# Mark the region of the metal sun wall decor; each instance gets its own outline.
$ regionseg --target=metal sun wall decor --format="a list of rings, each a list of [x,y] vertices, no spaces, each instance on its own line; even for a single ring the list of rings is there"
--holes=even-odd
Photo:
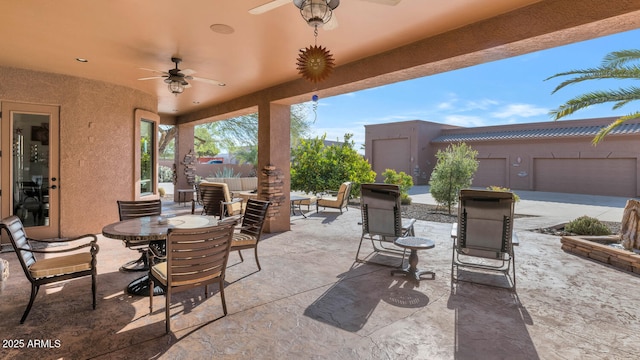
[[[297,59],[297,69],[303,78],[314,83],[320,82],[326,79],[332,71],[335,65],[333,56],[325,47],[314,45],[315,46],[310,46],[300,51],[300,55]]]
[[[297,0],[293,2],[301,11],[301,15],[309,25],[314,27],[314,36],[317,44],[301,49],[297,61],[297,69],[303,78],[314,83],[320,82],[326,79],[332,71],[335,65],[333,56],[325,47],[317,46],[318,26],[327,23],[331,18],[332,12],[339,4],[339,0]]]

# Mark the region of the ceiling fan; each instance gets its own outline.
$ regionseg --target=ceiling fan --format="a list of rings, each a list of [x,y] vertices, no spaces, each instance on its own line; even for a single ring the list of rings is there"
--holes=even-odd
[[[176,95],[183,92],[185,88],[191,86],[187,80],[193,80],[207,83],[220,86],[225,86],[226,84],[216,80],[192,76],[196,71],[189,69],[180,70],[177,65],[183,60],[181,58],[173,57],[170,59],[175,64],[175,68],[165,71],[161,71],[144,68],[140,68],[140,69],[157,73],[162,75],[140,78],[138,80],[164,79],[163,81],[168,84],[169,90]]]
[[[296,7],[300,7],[302,0],[272,0],[272,1],[256,7],[249,10],[249,13],[256,15],[262,14],[292,2],[294,3]],[[394,6],[398,4],[402,0],[361,0],[385,5]],[[326,30],[330,30],[337,27],[337,20],[334,14],[327,23],[322,27]],[[332,0],[328,2],[333,2],[333,9],[339,5],[339,0]]]
[[[256,15],[264,13],[272,10],[278,7],[285,5],[285,4],[293,2],[292,0],[273,0],[269,2],[249,10],[249,13]],[[401,0],[361,0],[365,1],[381,4],[393,6],[397,5]]]

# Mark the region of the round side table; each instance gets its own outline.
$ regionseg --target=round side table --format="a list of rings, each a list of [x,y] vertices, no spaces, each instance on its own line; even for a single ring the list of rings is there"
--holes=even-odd
[[[409,266],[402,269],[396,269],[391,271],[391,275],[402,274],[410,279],[419,283],[422,275],[429,274],[431,275],[431,279],[435,279],[435,272],[427,270],[420,270],[417,268],[418,260],[417,250],[423,250],[435,248],[435,242],[429,239],[418,237],[402,237],[395,240],[394,244],[400,247],[410,250],[409,262]]]

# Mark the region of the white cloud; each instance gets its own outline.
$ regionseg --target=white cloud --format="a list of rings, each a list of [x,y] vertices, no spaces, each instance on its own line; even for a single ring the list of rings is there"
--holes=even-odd
[[[499,102],[494,100],[488,99],[483,99],[479,100],[469,101],[466,102],[464,110],[466,111],[475,110],[486,110],[490,108],[499,104]]]
[[[446,124],[465,127],[475,127],[486,126],[485,121],[481,117],[477,116],[453,115],[449,115],[444,117],[444,123]]]
[[[548,114],[549,109],[543,108],[530,104],[511,104],[504,107],[500,110],[490,114],[492,117],[504,119],[504,118],[519,117],[531,117]]]

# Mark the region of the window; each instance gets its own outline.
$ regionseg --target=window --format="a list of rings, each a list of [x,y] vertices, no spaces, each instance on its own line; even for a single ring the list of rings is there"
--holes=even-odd
[[[149,195],[153,194],[153,189],[155,174],[156,153],[155,150],[155,126],[154,122],[144,119],[140,120],[140,192],[141,196]]]
[[[151,112],[140,109],[135,109],[135,128],[133,140],[134,163],[133,170],[133,181],[134,198],[136,200],[157,198],[158,180],[158,137],[157,132],[159,127],[160,119],[159,115]]]

